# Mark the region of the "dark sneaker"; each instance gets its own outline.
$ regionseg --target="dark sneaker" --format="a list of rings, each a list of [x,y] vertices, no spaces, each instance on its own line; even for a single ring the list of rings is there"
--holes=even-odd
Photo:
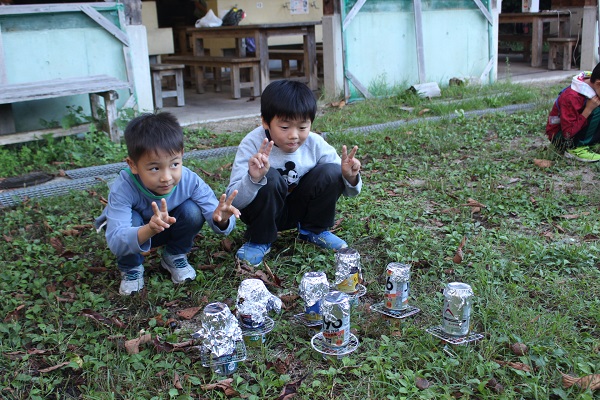
[[[196,277],[195,269],[188,263],[186,254],[170,255],[163,249],[161,263],[161,267],[167,270],[171,275],[172,283],[180,284],[193,281]]]
[[[119,289],[119,294],[125,296],[129,296],[138,292],[142,290],[144,286],[144,281],[143,277],[144,273],[144,267],[140,265],[126,272],[121,272],[121,278],[122,278]]]
[[[600,161],[600,154],[591,151],[588,146],[583,146],[571,149],[567,149],[564,154],[566,158],[571,158],[583,162],[591,163]]]
[[[263,260],[265,255],[270,252],[271,245],[270,243],[266,244],[260,244],[249,242],[245,242],[236,253],[236,258],[241,261],[243,261],[253,266],[258,266]]]
[[[329,231],[324,231],[318,234],[305,230],[300,228],[298,238],[305,241],[312,243],[320,247],[327,249],[337,250],[348,247],[347,243],[334,234]]]

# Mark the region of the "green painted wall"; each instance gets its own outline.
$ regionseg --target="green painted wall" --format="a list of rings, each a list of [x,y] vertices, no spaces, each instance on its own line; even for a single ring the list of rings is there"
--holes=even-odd
[[[412,0],[368,0],[343,32],[346,60],[346,69],[364,86],[376,96],[395,86],[406,88],[419,83],[415,26],[415,20]],[[436,82],[441,86],[447,86],[450,78],[457,77],[461,78],[480,77],[490,58],[488,23],[473,0],[456,0],[452,1],[422,1],[423,46],[426,82]],[[350,84],[352,97],[359,98],[363,96]],[[351,4],[346,3],[344,17],[351,9]]]
[[[63,12],[57,13],[9,15],[0,15],[0,26],[3,42],[6,74],[8,83],[17,83],[52,79],[104,74],[128,81],[122,43],[82,12]],[[89,99],[86,95],[17,103],[13,104],[13,112],[17,131],[35,130],[46,127],[39,121],[59,121],[70,112],[67,107],[83,107],[85,115],[90,115]],[[101,11],[102,15],[118,26],[119,22],[117,8],[113,10]],[[118,106],[122,106],[129,96],[129,91],[120,91]]]

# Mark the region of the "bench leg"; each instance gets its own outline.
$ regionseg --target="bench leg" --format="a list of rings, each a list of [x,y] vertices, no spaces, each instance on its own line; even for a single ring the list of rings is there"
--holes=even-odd
[[[256,64],[251,67],[251,68],[253,87],[253,96],[257,97],[260,96],[260,71],[259,66],[260,65]]]
[[[215,80],[214,84],[215,92],[221,92],[222,90],[222,68],[220,67],[215,67],[214,69],[213,67],[214,82]]]
[[[196,84],[196,92],[200,94],[204,93],[205,90],[204,85],[204,69],[201,67],[194,67],[194,71]]]
[[[573,43],[565,43],[563,47],[563,70],[570,70],[571,68],[572,45],[572,44]]]
[[[235,64],[231,66],[231,80],[232,92],[232,96],[235,100],[241,97],[240,74],[240,69],[239,65]]]
[[[177,106],[182,108],[185,104],[184,95],[184,93],[183,68],[176,71],[175,72],[176,89],[177,93]]]
[[[291,61],[288,59],[283,59],[281,60],[282,66],[282,73],[284,78],[289,78],[291,75],[291,70],[290,65]]]
[[[155,109],[159,109],[163,108],[163,104],[162,83],[162,74],[159,72],[153,72],[152,77],[153,93],[155,101]]]
[[[103,96],[106,116],[106,121],[102,124],[103,128],[108,134],[111,140],[116,143],[120,143],[120,131],[116,122],[118,117],[118,115],[115,100],[119,99],[117,91],[108,91],[94,94],[90,94],[90,101],[92,109],[92,116],[97,120],[101,120],[98,111],[100,107],[99,97]]]
[[[555,60],[557,56],[557,54],[558,46],[554,44],[551,44],[549,49],[548,60],[548,69],[550,70],[554,70],[556,69],[556,65]]]

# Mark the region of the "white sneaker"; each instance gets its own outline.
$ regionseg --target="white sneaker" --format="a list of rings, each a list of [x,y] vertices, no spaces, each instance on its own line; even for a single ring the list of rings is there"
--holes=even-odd
[[[170,272],[173,283],[179,284],[193,281],[196,277],[196,273],[193,267],[188,263],[186,254],[170,255],[164,249],[162,253],[161,266],[163,268]]]
[[[129,296],[136,293],[141,291],[144,287],[144,267],[142,265],[133,268],[127,272],[121,272],[121,278],[122,278],[119,289],[119,294],[125,296]]]

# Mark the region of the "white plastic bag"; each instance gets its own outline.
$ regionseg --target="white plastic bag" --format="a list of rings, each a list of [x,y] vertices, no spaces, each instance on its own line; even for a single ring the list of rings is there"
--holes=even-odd
[[[195,26],[196,28],[209,27],[217,27],[222,25],[222,20],[216,16],[212,10],[213,9],[209,9],[209,10],[205,16],[200,19],[196,20]]]

